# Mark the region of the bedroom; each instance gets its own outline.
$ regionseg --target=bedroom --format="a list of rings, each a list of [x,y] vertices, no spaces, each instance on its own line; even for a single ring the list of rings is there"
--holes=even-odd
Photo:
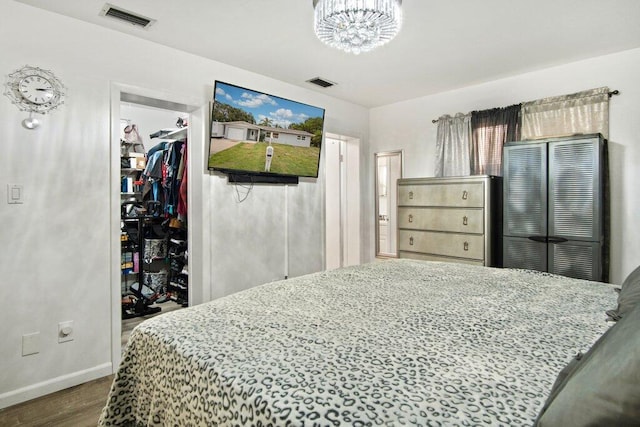
[[[640,150],[638,117],[640,113],[640,49],[635,44],[622,51],[569,61],[512,76],[500,76],[490,81],[385,105],[368,108],[256,74],[13,1],[3,0],[1,22],[2,67],[4,75],[27,63],[52,69],[62,77],[70,92],[66,105],[44,118],[41,132],[28,132],[19,125],[24,116],[4,99],[0,106],[6,144],[0,166],[3,192],[9,183],[24,184],[26,202],[21,210],[4,204],[0,212],[3,221],[2,242],[2,283],[7,300],[0,318],[6,333],[0,352],[2,365],[0,397],[4,406],[112,373],[110,285],[110,189],[109,140],[111,81],[178,95],[185,104],[202,105],[208,100],[214,79],[236,82],[314,104],[324,105],[328,112],[329,131],[362,139],[360,187],[362,216],[360,262],[373,260],[373,153],[402,148],[405,152],[405,177],[429,176],[433,174],[432,154],[436,128],[430,122],[442,114],[500,106],[607,85],[622,92],[611,103],[612,230],[611,281],[619,284],[638,263],[640,256],[636,222],[640,201],[634,187],[640,180]],[[270,270],[269,259],[253,259],[251,267],[237,260],[229,270],[205,270],[202,278],[217,280],[216,288],[207,290],[212,298],[279,277],[281,269]],[[322,252],[319,227],[313,245],[300,245],[297,254],[306,259],[316,258],[309,264],[292,261],[292,276],[321,269],[317,254]],[[71,319],[80,326],[73,345],[59,345],[56,339],[57,323]],[[40,354],[23,358],[20,353],[22,335],[41,330]],[[303,184],[300,200],[318,202],[320,185]],[[232,191],[212,194],[203,192],[203,200],[229,203]],[[240,269],[248,271],[239,288],[233,288],[229,278]],[[200,221],[211,227],[218,216],[213,211]],[[282,198],[279,190],[265,196]],[[276,218],[264,218],[265,223],[276,223]],[[306,219],[320,225],[320,217]],[[148,66],[157,65],[152,74]]]

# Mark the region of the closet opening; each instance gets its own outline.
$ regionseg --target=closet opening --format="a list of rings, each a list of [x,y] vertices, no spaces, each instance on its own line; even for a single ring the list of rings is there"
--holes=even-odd
[[[121,288],[122,344],[124,345],[133,327],[149,317],[188,306],[189,277],[188,273],[187,168],[187,137],[189,114],[179,109],[169,109],[126,101],[127,96],[123,96],[120,105],[121,211]]]
[[[197,290],[195,300],[192,294],[190,272],[193,266],[191,261],[190,202],[190,154],[190,125],[195,107],[154,96],[153,91],[131,90],[115,87],[113,93],[111,126],[113,191],[112,198],[112,243],[112,308],[112,352],[113,370],[119,364],[121,348],[126,344],[129,335],[135,326],[151,317],[186,307],[201,301],[202,294]],[[199,115],[194,121],[201,122]]]

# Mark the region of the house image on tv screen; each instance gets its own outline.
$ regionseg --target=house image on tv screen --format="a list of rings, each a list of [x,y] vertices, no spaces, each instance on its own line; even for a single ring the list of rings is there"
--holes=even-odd
[[[253,124],[243,121],[235,121],[231,122],[212,122],[211,138],[222,138],[233,141],[254,142],[267,142],[291,145],[301,147],[310,147],[313,134],[305,131],[292,129],[277,128]]]
[[[208,169],[228,174],[254,174],[305,177],[317,178],[322,144],[325,109],[222,82],[216,81],[214,89],[214,99],[211,105]]]

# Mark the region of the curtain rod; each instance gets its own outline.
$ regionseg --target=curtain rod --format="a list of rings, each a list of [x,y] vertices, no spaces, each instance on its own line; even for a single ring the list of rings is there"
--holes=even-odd
[[[610,98],[615,95],[619,95],[620,94],[619,90],[615,90],[608,92],[609,99]],[[436,119],[433,119],[432,122],[434,124],[438,122],[440,120]]]

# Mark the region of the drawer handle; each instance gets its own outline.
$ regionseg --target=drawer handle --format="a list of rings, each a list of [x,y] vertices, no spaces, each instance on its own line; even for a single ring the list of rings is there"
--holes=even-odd
[[[462,200],[467,200],[468,198],[468,193],[465,189],[462,193]]]
[[[411,223],[413,222],[413,216],[414,215],[410,214],[408,216],[408,222]]]
[[[412,237],[411,238],[410,236],[409,243],[412,247],[414,244],[414,238]]]
[[[409,194],[409,199],[413,199],[414,195],[413,191],[410,191]]]
[[[469,244],[468,242],[464,242],[464,243],[463,247],[464,251],[468,251],[469,249]]]
[[[468,218],[467,216],[463,216],[463,220],[462,222],[464,226],[467,226],[468,224]]]

